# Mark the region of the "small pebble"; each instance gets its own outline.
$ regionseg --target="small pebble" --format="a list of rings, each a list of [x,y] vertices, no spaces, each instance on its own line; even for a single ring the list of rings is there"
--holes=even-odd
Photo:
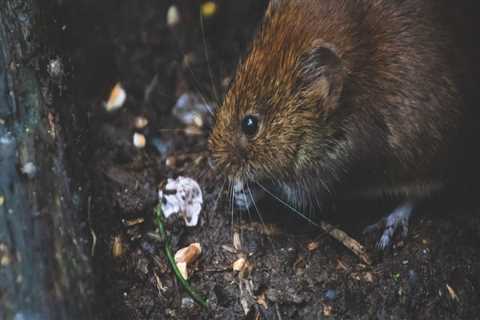
[[[150,141],[153,146],[161,156],[164,156],[168,154],[173,149],[173,145],[171,141],[165,141],[159,136],[154,136]]]
[[[51,60],[50,60],[47,66],[47,71],[51,77],[55,78],[63,75],[63,64],[60,58],[56,58]]]
[[[327,300],[332,301],[336,299],[337,295],[336,290],[334,289],[329,289],[324,292],[324,298]]]
[[[21,169],[21,172],[29,178],[31,179],[35,177],[37,172],[37,168],[33,162],[28,162],[24,164]]]
[[[190,309],[194,307],[195,303],[193,299],[189,297],[184,297],[183,299],[182,297],[181,307],[184,309]]]
[[[416,285],[418,280],[418,276],[416,272],[413,270],[409,270],[408,275],[408,282],[412,287]]]

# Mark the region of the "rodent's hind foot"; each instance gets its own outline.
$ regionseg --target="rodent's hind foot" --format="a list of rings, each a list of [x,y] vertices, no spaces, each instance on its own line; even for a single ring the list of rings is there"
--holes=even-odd
[[[364,233],[369,233],[374,232],[378,230],[383,230],[382,234],[379,240],[376,245],[378,249],[383,250],[389,248],[392,244],[393,237],[396,230],[400,227],[402,228],[401,233],[402,238],[406,238],[408,234],[408,230],[409,218],[411,217],[414,207],[413,202],[409,201],[398,207],[391,213],[376,223],[365,228]]]

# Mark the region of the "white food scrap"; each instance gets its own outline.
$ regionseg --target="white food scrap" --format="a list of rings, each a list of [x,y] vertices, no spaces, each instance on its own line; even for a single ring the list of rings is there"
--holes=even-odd
[[[184,219],[187,226],[191,227],[197,225],[198,223],[203,202],[203,198],[201,189],[198,183],[191,178],[179,176],[177,179],[168,179],[167,183],[163,189],[159,191],[159,198],[164,216],[167,218],[173,214],[180,214]]]
[[[209,113],[212,113],[212,106],[205,101],[201,96],[191,93],[183,93],[178,99],[174,107],[172,112],[175,117],[180,120],[183,124],[187,125],[194,125],[198,127],[203,127],[205,120],[208,116]]]
[[[113,88],[110,94],[110,96],[108,100],[105,104],[105,109],[109,112],[115,111],[116,110],[122,107],[126,100],[127,95],[125,91],[120,83],[117,83]]]
[[[146,145],[146,139],[144,135],[139,133],[134,133],[133,138],[133,143],[136,148],[144,148]]]
[[[173,5],[172,5],[168,8],[167,15],[167,25],[170,27],[172,27],[178,24],[180,20],[179,13],[177,7]]]

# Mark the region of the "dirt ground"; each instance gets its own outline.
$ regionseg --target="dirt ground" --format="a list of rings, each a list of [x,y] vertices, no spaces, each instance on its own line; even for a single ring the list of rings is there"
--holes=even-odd
[[[89,180],[91,194],[84,218],[91,228],[91,243],[97,294],[96,307],[99,319],[437,319],[480,319],[480,218],[476,206],[438,199],[421,208],[412,222],[408,239],[396,241],[393,249],[384,253],[375,252],[373,239],[364,237],[360,231],[392,207],[391,203],[349,202],[341,205],[328,220],[367,246],[375,262],[370,266],[366,265],[341,244],[303,221],[274,201],[265,200],[260,209],[266,228],[255,213],[232,212],[222,178],[209,170],[206,145],[209,120],[192,134],[171,112],[180,95],[187,93],[201,94],[213,105],[219,100],[265,9],[266,2],[257,0],[217,1],[214,13],[202,11],[201,2],[190,0],[175,1],[147,0],[140,1],[87,0],[83,1],[59,1],[52,13],[52,27],[61,35],[50,40],[56,49],[51,58],[63,61],[65,75],[60,108],[72,108],[78,112],[63,114],[73,181]],[[168,225],[174,251],[197,241],[202,245],[202,255],[190,268],[190,284],[208,299],[208,311],[197,305],[179,285],[166,260],[162,243],[155,235],[153,209],[158,200],[158,186],[167,179],[180,175],[194,177],[201,185],[205,199],[200,226],[187,228],[177,221]],[[125,105],[115,112],[105,112],[104,104],[113,86],[119,81],[125,89],[127,97]],[[171,5],[177,6],[180,21],[174,26],[167,26],[167,12]],[[240,257],[246,257],[249,267],[241,273],[232,270],[232,263]],[[136,148],[132,143],[134,131],[146,136],[146,148]],[[135,128],[135,120],[141,116],[148,120],[148,125],[140,129]],[[241,248],[236,250],[233,243],[234,235],[239,235]]]

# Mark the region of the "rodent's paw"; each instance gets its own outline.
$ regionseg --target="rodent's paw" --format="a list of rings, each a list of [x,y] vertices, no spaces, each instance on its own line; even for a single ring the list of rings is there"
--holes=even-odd
[[[409,219],[413,211],[414,206],[412,202],[407,202],[402,205],[396,208],[393,212],[376,223],[367,227],[363,232],[368,233],[378,230],[383,230],[382,234],[377,244],[377,248],[381,250],[385,250],[392,245],[392,240],[396,230],[400,227],[402,228],[401,236],[404,238],[408,236],[408,227]]]

